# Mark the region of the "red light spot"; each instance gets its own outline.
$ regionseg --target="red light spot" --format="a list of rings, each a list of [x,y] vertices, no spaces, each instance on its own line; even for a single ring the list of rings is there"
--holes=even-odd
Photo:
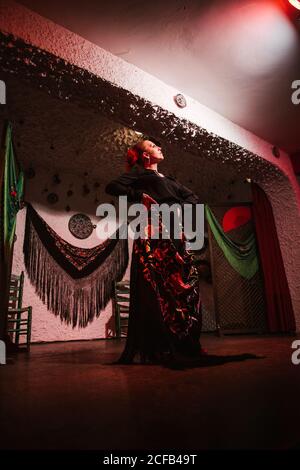
[[[224,232],[229,232],[229,231],[237,228],[245,224],[250,220],[251,220],[252,216],[250,208],[245,206],[235,206],[237,207],[233,207],[227,211],[224,215],[222,223],[223,228]]]

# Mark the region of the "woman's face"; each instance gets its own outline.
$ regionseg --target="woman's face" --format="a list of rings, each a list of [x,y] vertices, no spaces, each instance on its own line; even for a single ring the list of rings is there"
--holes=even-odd
[[[151,141],[147,140],[144,140],[141,144],[141,149],[143,150],[143,154],[145,159],[145,162],[150,164],[154,163],[158,163],[164,160],[164,156],[161,150],[161,148]]]

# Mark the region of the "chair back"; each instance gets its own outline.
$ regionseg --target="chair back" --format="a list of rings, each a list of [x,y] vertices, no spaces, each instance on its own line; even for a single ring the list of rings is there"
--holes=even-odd
[[[22,308],[23,297],[24,277],[24,272],[22,271],[20,275],[16,275],[12,274],[11,276],[9,294],[9,300],[8,309],[18,309]]]
[[[125,335],[124,329],[127,330],[128,328],[129,313],[130,305],[130,280],[122,280],[124,281],[114,282],[114,291],[113,302],[115,322],[115,332],[117,339]]]
[[[115,282],[115,300],[117,304],[121,307],[126,305],[129,304],[130,298],[130,281],[128,280],[122,280],[124,281]]]

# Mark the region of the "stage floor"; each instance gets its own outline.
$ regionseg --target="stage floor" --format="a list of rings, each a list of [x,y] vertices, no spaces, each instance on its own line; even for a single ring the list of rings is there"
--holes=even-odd
[[[300,365],[296,366],[291,363],[291,344],[295,337],[289,336],[241,336],[219,337],[204,335],[201,343],[212,356],[202,363],[177,370],[159,365],[112,365],[124,347],[124,340],[108,340],[55,343],[33,345],[30,354],[20,353],[9,357],[7,366],[0,366],[0,409],[1,449],[94,449],[105,450],[128,449],[178,450],[199,449],[300,448]]]

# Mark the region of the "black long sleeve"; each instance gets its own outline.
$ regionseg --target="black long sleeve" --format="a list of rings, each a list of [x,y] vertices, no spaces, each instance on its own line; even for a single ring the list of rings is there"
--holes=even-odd
[[[116,196],[127,195],[129,202],[140,202],[142,197],[143,191],[135,188],[135,183],[137,182],[139,175],[135,172],[126,173],[122,174],[118,179],[113,180],[106,186],[105,190],[108,194]]]
[[[199,203],[199,197],[188,188],[177,181],[178,186],[178,190],[185,203],[190,203],[194,204]]]
[[[141,202],[143,192],[147,194],[160,204],[165,203],[173,204],[174,203],[190,203],[195,204],[199,202],[199,198],[189,189],[180,183],[173,177],[169,176],[161,177],[153,170],[140,168],[141,167],[135,166],[129,173],[125,173],[112,181],[106,186],[105,191],[109,194],[117,196],[123,195],[127,195],[129,202]]]

